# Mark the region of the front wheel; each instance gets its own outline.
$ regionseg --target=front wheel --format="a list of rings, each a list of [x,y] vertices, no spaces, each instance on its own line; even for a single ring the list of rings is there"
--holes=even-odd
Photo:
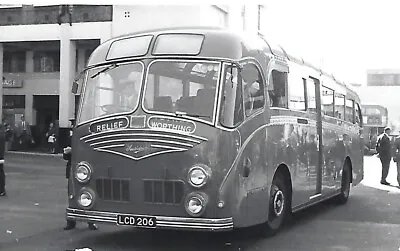
[[[264,233],[268,236],[275,235],[280,229],[284,223],[287,218],[289,210],[290,204],[289,196],[288,191],[289,190],[287,184],[286,184],[282,174],[278,173],[277,174],[272,182],[270,193],[269,202],[269,206],[268,219],[264,226]]]
[[[351,173],[349,165],[346,162],[343,168],[342,178],[341,185],[341,191],[340,193],[335,199],[338,204],[345,204],[348,200],[350,192],[351,182]]]

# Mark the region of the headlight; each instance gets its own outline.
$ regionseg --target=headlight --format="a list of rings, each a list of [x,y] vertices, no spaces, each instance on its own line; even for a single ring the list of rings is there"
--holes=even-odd
[[[206,194],[202,193],[190,193],[186,198],[185,205],[185,209],[189,215],[194,216],[199,216],[205,211],[206,205],[208,201],[208,197]]]
[[[75,177],[79,182],[83,183],[87,182],[90,179],[91,175],[92,172],[89,164],[82,162],[77,165],[75,173]]]
[[[210,170],[208,171],[205,169],[210,169],[205,167],[199,166],[194,166],[189,170],[188,177],[189,183],[193,186],[198,188],[204,186],[207,182],[210,176],[211,171]]]
[[[94,199],[94,195],[89,191],[83,191],[79,194],[78,199],[78,203],[83,207],[90,207],[93,203]]]

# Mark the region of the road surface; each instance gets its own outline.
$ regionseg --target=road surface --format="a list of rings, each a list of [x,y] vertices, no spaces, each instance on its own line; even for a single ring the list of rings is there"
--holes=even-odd
[[[86,224],[80,223],[74,231],[63,231],[66,202],[65,162],[59,158],[28,156],[22,157],[8,157],[6,167],[8,196],[0,199],[0,251],[45,250],[72,250],[88,247],[95,251],[128,250],[142,251],[155,250],[187,251],[196,250],[302,250],[307,251],[316,250],[320,251],[341,250],[373,250],[396,251],[400,250],[400,189],[379,184],[381,170],[379,160],[373,156],[365,156],[365,179],[358,187],[352,188],[350,199],[346,205],[338,206],[328,202],[311,208],[296,214],[292,223],[284,228],[276,237],[264,238],[256,233],[254,227],[230,233],[196,233],[172,231],[151,231],[117,227],[110,225],[101,225],[98,231],[88,230]],[[388,181],[397,186],[395,162],[391,164]]]

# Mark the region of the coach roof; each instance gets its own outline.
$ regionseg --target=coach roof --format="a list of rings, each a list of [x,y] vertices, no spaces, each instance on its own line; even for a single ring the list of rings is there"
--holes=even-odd
[[[89,59],[88,66],[96,65],[108,62],[107,56],[113,43],[126,40],[129,45],[129,40],[132,39],[132,46],[136,45],[134,38],[146,36],[153,37],[145,45],[144,53],[130,56],[129,59],[142,56],[145,57],[155,57],[154,52],[154,47],[155,41],[159,35],[170,34],[193,35],[200,35],[204,37],[201,47],[200,52],[194,56],[199,57],[225,58],[227,59],[238,60],[244,57],[253,56],[261,52],[270,54],[271,50],[266,42],[256,35],[242,35],[222,28],[206,27],[189,27],[185,28],[175,28],[148,30],[124,35],[113,38],[106,41],[97,47]],[[163,56],[170,56],[177,57],[182,55],[164,53]],[[144,47],[144,42],[139,45]],[[184,44],[180,45],[173,45],[176,46],[184,46]],[[125,53],[129,53],[127,48]],[[123,58],[128,60],[128,57]]]

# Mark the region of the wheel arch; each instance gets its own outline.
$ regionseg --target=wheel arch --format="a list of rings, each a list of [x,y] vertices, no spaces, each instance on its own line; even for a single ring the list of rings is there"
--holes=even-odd
[[[280,174],[283,176],[286,187],[287,185],[289,196],[289,202],[290,206],[289,208],[291,212],[292,208],[291,209],[292,202],[292,196],[293,192],[292,187],[292,180],[290,171],[287,165],[283,163],[281,163],[276,169],[273,176],[272,180],[274,180],[277,175]]]
[[[350,173],[350,181],[352,184],[353,180],[353,171],[351,158],[348,155],[345,159],[344,163],[344,167],[343,168],[346,166],[348,166],[350,170],[349,169]]]

